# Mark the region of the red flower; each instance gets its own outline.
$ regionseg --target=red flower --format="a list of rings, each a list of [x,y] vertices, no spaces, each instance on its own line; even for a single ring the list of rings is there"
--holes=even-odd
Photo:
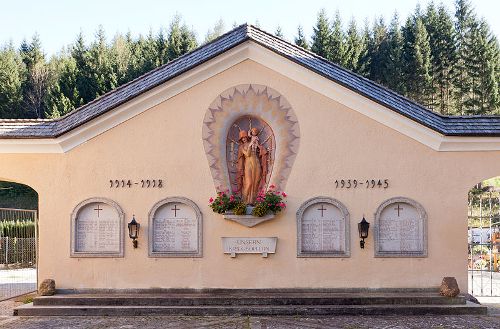
[[[212,203],[214,200],[212,197],[209,199],[209,203]]]
[[[230,201],[234,201],[234,197],[232,194],[230,197]]]
[[[275,184],[274,186],[273,184],[269,186],[269,189],[274,189],[275,188]]]
[[[288,195],[284,192],[282,192],[281,195],[286,198],[287,196]]]

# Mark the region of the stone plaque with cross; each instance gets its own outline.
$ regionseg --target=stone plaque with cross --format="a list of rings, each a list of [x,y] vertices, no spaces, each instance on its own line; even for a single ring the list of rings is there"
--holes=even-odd
[[[298,257],[350,257],[349,235],[349,214],[345,206],[337,200],[326,197],[316,197],[305,202],[300,208],[297,213],[297,253]]]
[[[74,210],[72,214],[71,233],[71,257],[123,257],[123,228],[124,214],[120,207],[113,201],[103,198],[91,198],[80,203]]]
[[[426,226],[427,216],[423,207],[415,201],[407,198],[399,197],[387,200],[380,205],[375,215],[375,226],[374,230],[375,250],[375,256],[380,257],[423,257],[427,256],[427,235]]]
[[[200,211],[196,204],[188,199],[180,197],[171,197],[158,202],[151,210],[149,214],[149,253],[150,257],[202,257],[202,216]]]

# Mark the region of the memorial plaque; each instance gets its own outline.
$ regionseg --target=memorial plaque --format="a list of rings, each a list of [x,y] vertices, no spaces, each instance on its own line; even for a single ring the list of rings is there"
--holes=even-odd
[[[297,213],[297,230],[298,234],[297,241],[297,255],[300,257],[347,257],[350,255],[349,242],[349,215],[346,207],[336,200],[325,197],[318,197],[310,200],[303,204]]]
[[[201,213],[196,205],[188,199],[176,197],[178,198],[169,198],[161,201],[154,206],[150,213],[149,224],[149,255],[153,257],[201,257]]]
[[[383,203],[379,208],[375,216],[375,255],[381,257],[422,257],[427,255],[426,240],[426,213],[422,206],[413,200],[405,198],[393,198]]]
[[[230,254],[234,258],[238,253],[247,254],[262,254],[262,257],[267,257],[269,253],[275,253],[276,249],[277,237],[222,237],[222,242],[224,253]]]
[[[73,212],[72,217],[72,229],[71,238],[72,242],[71,249],[71,256],[76,257],[123,257],[123,221],[124,215],[121,209],[117,204],[110,200],[98,198],[94,198],[86,200],[78,205]]]

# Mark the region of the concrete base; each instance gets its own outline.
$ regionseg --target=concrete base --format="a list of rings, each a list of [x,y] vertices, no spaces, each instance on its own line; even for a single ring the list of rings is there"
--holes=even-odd
[[[322,290],[317,291],[313,290],[306,292],[299,290],[274,291],[270,290],[223,290],[214,292],[184,291],[180,292],[128,294],[120,293],[96,294],[69,293],[35,298],[33,303],[16,308],[13,314],[21,316],[63,316],[86,315],[131,316],[140,315],[267,315],[412,315],[437,314],[442,315],[475,314],[484,315],[487,311],[487,307],[467,302],[463,296],[448,298],[440,296],[435,292],[344,292]]]
[[[271,213],[262,217],[258,217],[251,215],[236,215],[231,213],[227,213],[223,215],[224,219],[233,221],[238,223],[247,227],[253,227],[263,222],[273,219],[275,215]]]

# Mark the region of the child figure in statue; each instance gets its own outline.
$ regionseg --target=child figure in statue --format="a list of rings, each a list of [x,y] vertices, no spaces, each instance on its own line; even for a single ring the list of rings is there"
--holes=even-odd
[[[254,127],[248,133],[250,137],[250,146],[253,152],[254,150],[254,153],[259,145],[259,139],[258,135],[259,133],[258,129]]]

